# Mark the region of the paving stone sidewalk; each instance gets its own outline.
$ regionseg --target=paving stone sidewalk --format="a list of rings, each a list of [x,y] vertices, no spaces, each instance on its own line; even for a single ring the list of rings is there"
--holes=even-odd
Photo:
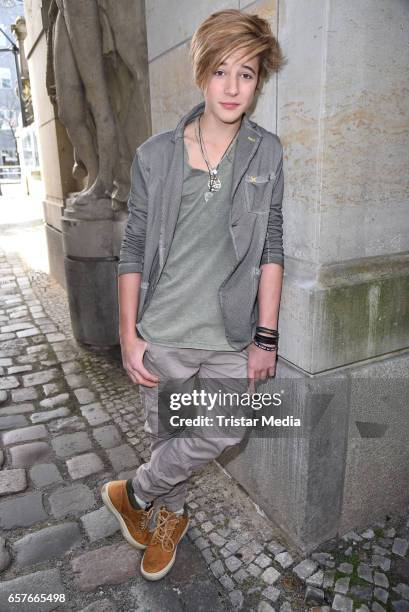
[[[139,574],[140,553],[124,542],[116,522],[102,504],[99,491],[104,481],[132,476],[136,467],[150,456],[137,389],[122,369],[119,348],[107,353],[93,353],[78,345],[72,337],[66,294],[48,275],[27,268],[16,254],[0,252],[0,426],[2,445],[0,452],[0,610],[143,611],[159,612],[238,609],[259,612],[302,610],[322,611],[335,610],[409,611],[409,510],[328,542],[306,557],[299,553],[253,504],[243,491],[213,462],[192,477],[187,499],[192,521],[186,538],[180,543],[176,564],[165,580],[148,584]],[[15,603],[7,601],[11,593],[62,594],[52,601]]]

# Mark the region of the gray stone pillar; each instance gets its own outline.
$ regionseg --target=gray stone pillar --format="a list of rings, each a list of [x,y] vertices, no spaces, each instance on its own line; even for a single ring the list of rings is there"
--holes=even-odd
[[[299,414],[305,429],[291,437],[252,438],[242,453],[222,461],[272,519],[276,520],[299,547],[309,550],[324,540],[406,506],[409,500],[409,419],[405,398],[409,377],[409,223],[407,170],[409,163],[409,108],[406,102],[409,73],[408,23],[409,5],[403,1],[386,6],[384,2],[335,3],[271,2],[272,21],[289,62],[274,84],[278,123],[270,125],[280,135],[285,151],[285,274],[279,326],[280,346],[277,379],[261,386],[260,391],[277,391],[281,378],[300,377],[310,389],[287,408]],[[326,399],[325,387],[336,384],[338,391],[329,403]],[[259,2],[249,8],[253,13],[267,5]],[[327,404],[321,420],[322,401]]]
[[[119,244],[117,235],[122,233],[125,220],[123,214],[113,212],[110,199],[98,201],[98,218],[94,217],[70,207],[70,198],[62,219],[64,265],[67,282],[67,291],[72,327],[76,340],[93,348],[105,349],[119,344],[118,323],[117,271],[119,254]]]

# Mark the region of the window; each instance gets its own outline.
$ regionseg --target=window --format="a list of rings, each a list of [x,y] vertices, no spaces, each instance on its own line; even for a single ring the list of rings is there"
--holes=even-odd
[[[11,76],[11,72],[9,68],[1,67],[0,68],[0,88],[5,89],[11,89],[12,87]]]

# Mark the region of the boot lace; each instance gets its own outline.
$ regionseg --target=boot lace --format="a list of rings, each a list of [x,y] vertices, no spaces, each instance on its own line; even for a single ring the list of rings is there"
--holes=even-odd
[[[153,505],[149,510],[144,510],[140,513],[139,518],[139,522],[140,528],[143,532],[148,526],[150,521],[153,514],[154,509]]]
[[[172,512],[167,510],[164,506],[157,512],[157,522],[155,530],[151,540],[151,544],[160,543],[164,551],[171,552],[175,549],[175,543],[172,539],[173,532],[180,518]]]

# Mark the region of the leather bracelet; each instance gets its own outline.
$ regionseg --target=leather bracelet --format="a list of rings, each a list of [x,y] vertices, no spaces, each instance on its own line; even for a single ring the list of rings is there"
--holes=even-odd
[[[264,334],[260,334],[257,330],[256,333],[255,332],[254,337],[259,339],[260,341],[265,339],[268,342],[278,342],[278,336],[267,336]]]
[[[253,345],[254,343],[257,347],[267,351],[270,352],[276,351],[278,347],[276,346],[272,347],[268,347],[263,345],[259,343],[255,340],[253,338]]]
[[[278,337],[279,335],[279,334],[278,330],[268,328],[260,326],[257,326],[256,328],[256,332],[265,332]]]
[[[254,337],[258,342],[266,344],[271,344],[269,345],[275,344],[273,345],[278,344],[278,338],[274,337],[270,337],[258,334],[257,332]]]

